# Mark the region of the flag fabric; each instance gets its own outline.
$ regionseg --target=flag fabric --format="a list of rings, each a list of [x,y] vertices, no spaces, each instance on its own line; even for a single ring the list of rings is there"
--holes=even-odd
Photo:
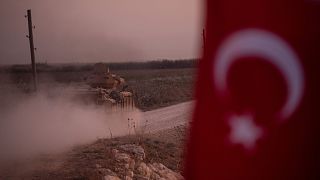
[[[246,0],[239,1],[225,0],[206,0],[206,41],[203,58],[200,60],[195,93],[196,103],[187,150],[186,168],[184,172],[187,179],[317,179],[320,173],[319,154],[320,117],[318,113],[320,72],[320,0]]]

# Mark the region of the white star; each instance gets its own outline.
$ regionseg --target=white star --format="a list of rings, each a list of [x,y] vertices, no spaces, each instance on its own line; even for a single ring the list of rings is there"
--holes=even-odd
[[[250,150],[254,149],[257,140],[261,137],[263,133],[261,128],[254,123],[252,115],[238,115],[240,116],[233,115],[235,116],[231,116],[229,120],[229,124],[231,129],[230,138],[230,142],[234,144],[242,144],[245,149]]]

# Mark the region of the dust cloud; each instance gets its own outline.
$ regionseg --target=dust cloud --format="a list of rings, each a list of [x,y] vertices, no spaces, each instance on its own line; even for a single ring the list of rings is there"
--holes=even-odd
[[[140,112],[136,110],[124,113],[107,112],[104,106],[98,106],[93,104],[87,105],[72,100],[71,96],[67,95],[66,91],[71,91],[67,88],[69,90],[60,91],[55,93],[44,91],[31,95],[23,95],[16,93],[2,94],[0,128],[0,161],[15,158],[26,158],[41,154],[59,153],[69,149],[76,145],[84,144],[92,142],[100,138],[104,138],[119,136],[128,134],[131,130],[128,122],[128,118],[134,119],[136,122],[140,120]]]

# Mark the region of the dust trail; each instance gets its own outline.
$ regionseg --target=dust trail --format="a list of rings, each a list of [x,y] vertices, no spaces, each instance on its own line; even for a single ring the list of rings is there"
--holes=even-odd
[[[128,117],[133,118],[138,122],[140,116],[138,111],[127,113],[107,113],[103,106],[90,105],[86,105],[74,102],[71,98],[64,95],[65,93],[60,91],[54,95],[49,95],[46,91],[42,91],[35,95],[23,96],[19,96],[11,94],[7,95],[7,99],[11,98],[11,102],[15,101],[0,111],[1,115],[0,124],[0,160],[13,158],[28,157],[39,154],[58,153],[67,150],[73,146],[92,142],[98,138],[109,137],[111,132],[114,136],[120,136],[129,133],[127,121]],[[2,103],[2,107],[7,105]],[[16,100],[14,97],[20,97]]]

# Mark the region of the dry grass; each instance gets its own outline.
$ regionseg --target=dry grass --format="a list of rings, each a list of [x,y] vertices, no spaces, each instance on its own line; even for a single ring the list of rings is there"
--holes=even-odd
[[[104,176],[100,169],[109,169],[114,172],[116,172],[119,177],[123,176],[123,172],[119,170],[116,162],[112,154],[112,149],[116,148],[124,144],[138,144],[144,148],[146,155],[145,163],[152,163],[157,162],[162,164],[176,172],[181,172],[183,165],[183,148],[185,141],[184,137],[180,136],[176,128],[152,134],[144,134],[144,138],[138,140],[137,136],[133,135],[108,139],[99,139],[93,143],[75,147],[69,152],[59,155],[45,155],[34,159],[30,159],[26,162],[16,162],[5,169],[0,170],[0,179],[58,179],[100,179]],[[180,127],[180,130],[185,131],[185,127]]]
[[[133,70],[123,70],[111,71],[125,78],[131,90],[133,91],[135,103],[138,108],[144,111],[154,109],[192,100],[195,75],[195,68],[182,68],[180,69],[155,69]],[[43,72],[38,74],[39,83],[49,86],[53,84],[53,82],[62,84],[71,85],[75,83],[84,83],[84,78],[91,72],[85,71],[78,72]],[[20,87],[22,83],[27,85],[31,80],[31,74],[23,73],[18,73],[14,74],[2,74],[2,79],[0,79],[0,84],[11,82]]]
[[[193,93],[194,77],[195,69],[161,69],[157,70],[142,70],[120,71],[116,72],[126,78],[129,85],[132,89],[134,93],[135,102],[137,107],[144,111],[150,110],[175,104],[188,101],[192,99]]]

